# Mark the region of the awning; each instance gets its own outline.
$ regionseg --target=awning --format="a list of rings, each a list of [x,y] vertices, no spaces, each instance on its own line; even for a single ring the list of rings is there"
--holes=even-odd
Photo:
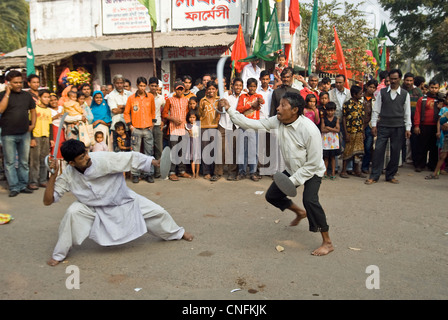
[[[35,66],[41,66],[50,64],[78,53],[87,52],[100,52],[121,50],[144,49],[152,48],[152,41],[150,33],[143,33],[141,34],[134,34],[114,36],[108,36],[85,38],[71,38],[48,40],[37,40],[32,43],[35,56]],[[236,38],[237,29],[221,30],[180,31],[165,33],[155,33],[154,38],[154,44],[155,48],[173,47],[204,47],[229,46]],[[11,67],[26,67],[26,47],[14,51],[9,53],[0,58],[0,68],[3,69]]]

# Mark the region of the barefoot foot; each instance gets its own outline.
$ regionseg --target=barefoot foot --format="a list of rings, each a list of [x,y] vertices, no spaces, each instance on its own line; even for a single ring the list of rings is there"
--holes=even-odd
[[[298,209],[296,213],[297,216],[296,217],[292,222],[291,220],[290,226],[297,226],[300,222],[303,219],[307,217],[306,211],[302,209]]]
[[[59,264],[61,262],[51,258],[47,263],[49,266],[55,266]]]
[[[184,240],[188,241],[192,241],[194,237],[193,235],[187,232],[185,232],[182,238]]]
[[[322,256],[326,255],[334,250],[334,248],[331,242],[329,243],[325,243],[324,241],[321,246],[312,252],[311,254],[315,256]]]

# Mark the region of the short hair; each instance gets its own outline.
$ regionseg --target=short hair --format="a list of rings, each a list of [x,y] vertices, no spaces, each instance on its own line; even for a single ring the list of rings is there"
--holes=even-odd
[[[16,70],[12,70],[8,72],[7,72],[6,76],[6,80],[9,81],[10,81],[14,78],[19,77],[23,79],[22,73]]]
[[[283,95],[282,99],[286,99],[291,106],[291,110],[293,108],[298,108],[298,115],[302,115],[303,114],[303,110],[305,106],[305,101],[302,96],[298,93],[294,92],[287,92]]]
[[[203,80],[205,76],[206,77],[207,76],[211,78],[211,75],[208,73],[207,73],[203,75],[201,79]]]
[[[73,139],[69,139],[62,143],[62,144],[60,148],[61,154],[65,161],[67,162],[74,161],[75,158],[87,152],[85,144],[81,141]]]
[[[83,97],[87,97],[86,96],[83,92],[79,91],[78,93],[77,91],[77,97],[78,99],[83,96]]]
[[[39,91],[39,96],[40,98],[43,94],[48,93],[50,96],[51,92],[47,89],[42,89],[40,90]]]
[[[310,93],[312,94],[307,94],[306,99],[305,97],[305,102],[307,103],[311,101],[312,98],[313,100],[313,97],[316,101],[317,103],[317,98],[314,94]]]
[[[376,79],[372,79],[368,81],[367,81],[365,86],[367,87],[371,85],[374,85],[376,88],[378,85],[378,81]]]
[[[362,93],[362,87],[361,87],[357,85],[352,85],[350,89],[350,93],[352,97],[360,93],[361,91]]]
[[[243,79],[239,77],[237,77],[233,79],[232,85],[233,85],[237,82],[241,82],[243,85]]]
[[[30,82],[31,82],[32,79],[37,78],[40,80],[39,76],[38,76],[35,74],[31,74],[27,77],[27,81]]]
[[[346,81],[346,76],[342,74],[338,74],[338,76],[337,74],[335,78],[337,78],[341,77],[345,80],[343,81]]]
[[[414,79],[415,77],[413,73],[409,72],[405,73],[405,74],[403,78],[405,79],[410,77]]]
[[[424,77],[422,76],[416,76],[414,79],[414,85],[418,87],[423,83],[426,81]]]
[[[316,74],[313,73],[309,75],[308,78],[308,79],[312,79],[310,78],[315,79],[319,79],[319,76]]]
[[[157,77],[150,77],[148,80],[148,85],[150,85],[154,83],[156,83],[158,86],[159,80]]]
[[[329,96],[329,93],[327,91],[323,91],[319,93],[319,98],[321,98],[325,95]]]
[[[218,85],[213,81],[208,81],[206,87],[207,89],[213,86],[214,87],[217,89],[218,89]]]
[[[336,110],[336,106],[335,102],[331,101],[330,101],[325,105],[325,109],[328,111],[329,110]]]
[[[96,131],[94,137],[95,135],[95,139],[96,138],[101,135],[102,136],[104,137],[104,135],[102,131]]]
[[[119,121],[115,123],[115,131],[117,128],[121,128],[120,127],[124,129],[126,128],[125,123],[123,121]]]
[[[265,76],[270,76],[270,75],[269,71],[265,70],[264,70],[260,72],[260,79]]]
[[[126,83],[129,83],[131,86],[131,81],[128,79],[124,79],[125,84]]]
[[[254,78],[249,78],[247,81],[247,87],[249,87],[249,85],[254,84],[257,86],[258,86],[258,81]]]
[[[77,97],[78,92],[76,91],[71,90],[67,93],[67,97],[68,96],[72,94],[75,94]]]
[[[440,85],[438,81],[434,79],[431,79],[428,84],[429,86],[434,85]]]
[[[125,81],[125,79],[123,75],[119,74],[116,75],[115,74],[112,80],[113,84],[114,83],[118,80],[122,80]]]
[[[384,70],[385,71],[381,71],[379,74],[380,81],[384,80],[385,79],[389,76],[389,72]]]
[[[139,85],[140,83],[144,83],[146,85],[148,84],[147,79],[144,77],[138,77],[136,81],[136,84]]]
[[[400,69],[392,69],[391,71],[390,69],[389,76],[396,73],[398,74],[400,79],[402,78],[402,73]]]
[[[291,67],[285,67],[281,73],[281,77],[287,74],[295,75],[294,74],[294,69]]]
[[[286,58],[286,55],[284,54],[279,54],[278,57],[278,59],[283,58],[287,59]]]
[[[193,82],[192,77],[188,75],[184,75],[182,78],[182,81],[189,80],[191,81],[189,82]]]
[[[321,82],[324,84],[327,84],[331,83],[331,79],[329,77],[326,77],[322,78]]]

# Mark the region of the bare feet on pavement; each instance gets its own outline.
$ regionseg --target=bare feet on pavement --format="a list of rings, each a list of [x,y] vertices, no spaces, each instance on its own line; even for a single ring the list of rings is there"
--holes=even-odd
[[[290,226],[297,226],[301,220],[307,217],[306,211],[303,209],[302,209],[295,204],[293,204],[289,209],[296,213],[296,217],[290,224]]]
[[[55,266],[59,264],[61,262],[56,260],[52,258],[46,263],[50,266]]]
[[[188,241],[192,241],[194,237],[193,235],[187,232],[185,232],[182,238],[184,240]]]
[[[334,250],[334,248],[331,242],[327,243],[328,242],[323,242],[321,246],[312,252],[311,254],[315,256],[322,256],[326,255]]]

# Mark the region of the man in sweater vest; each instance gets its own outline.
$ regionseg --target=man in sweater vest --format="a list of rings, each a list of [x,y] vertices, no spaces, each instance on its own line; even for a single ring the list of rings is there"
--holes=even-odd
[[[379,92],[373,109],[371,122],[372,134],[377,137],[372,164],[372,171],[369,178],[365,183],[369,185],[377,182],[382,172],[384,165],[384,157],[387,143],[390,138],[390,160],[386,168],[386,181],[396,184],[400,182],[394,177],[398,170],[399,159],[404,139],[410,137],[411,133],[411,117],[410,96],[408,92],[399,86],[402,76],[401,70],[394,69],[389,72],[389,77],[390,85]]]

